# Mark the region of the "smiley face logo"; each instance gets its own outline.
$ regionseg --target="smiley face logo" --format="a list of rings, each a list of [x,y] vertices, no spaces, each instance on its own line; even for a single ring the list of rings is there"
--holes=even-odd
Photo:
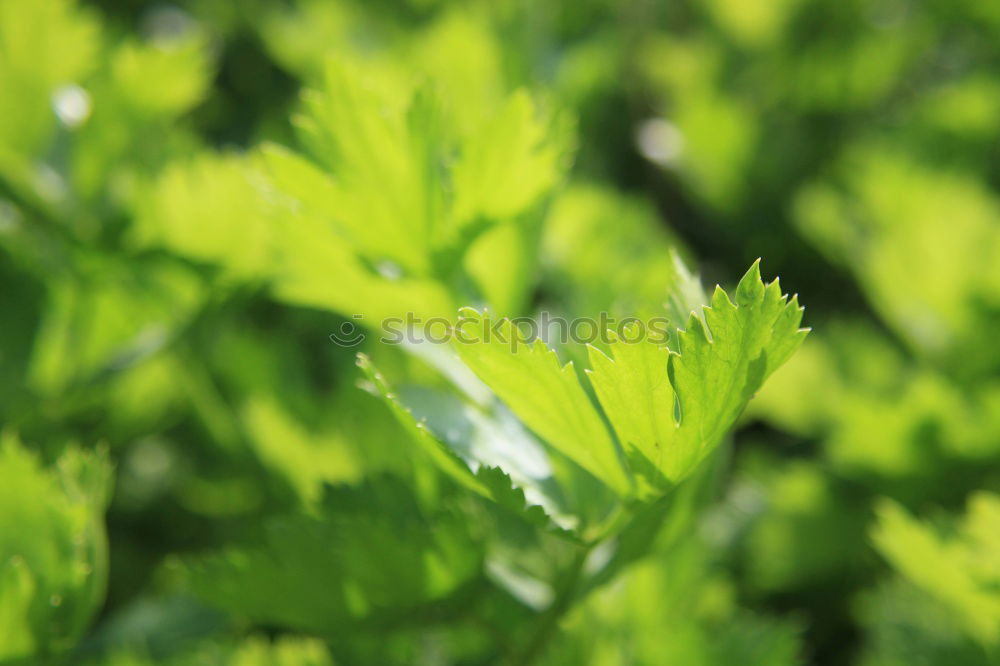
[[[365,334],[354,322],[347,320],[340,324],[337,330],[336,330],[329,335],[330,340],[339,346],[347,348],[352,348],[362,343],[366,338]],[[352,318],[358,320],[363,319],[363,315],[355,314]]]

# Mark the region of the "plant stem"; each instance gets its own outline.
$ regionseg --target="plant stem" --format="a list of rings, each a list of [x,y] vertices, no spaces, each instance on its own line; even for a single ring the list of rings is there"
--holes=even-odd
[[[511,666],[530,666],[541,656],[558,627],[559,622],[569,609],[576,597],[585,562],[595,544],[591,543],[583,547],[574,559],[566,573],[558,592],[552,603],[542,616],[535,630],[531,635],[523,650],[515,654],[511,661]]]

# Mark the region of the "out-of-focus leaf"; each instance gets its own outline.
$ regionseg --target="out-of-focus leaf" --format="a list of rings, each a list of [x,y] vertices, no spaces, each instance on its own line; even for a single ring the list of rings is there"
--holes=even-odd
[[[141,651],[117,651],[104,658],[87,661],[86,666],[301,666],[333,666],[333,661],[326,646],[318,639],[287,636],[271,640],[263,637],[252,637],[239,641],[228,639],[200,643],[193,647],[160,659],[149,658]]]
[[[273,268],[273,229],[264,213],[263,200],[253,181],[252,169],[245,159],[236,155],[217,155],[205,153],[184,162],[174,163],[161,175],[142,199],[136,232],[137,241],[143,245],[160,246],[198,262],[218,265],[234,276],[258,279]]]
[[[417,276],[399,275],[385,265],[366,265],[348,238],[337,232],[337,219],[342,210],[334,193],[335,187],[330,177],[309,161],[279,147],[269,146],[261,153],[267,175],[271,180],[278,206],[269,218],[274,226],[275,260],[272,270],[273,290],[280,299],[303,306],[333,309],[347,316],[359,315],[358,324],[378,330],[387,318],[401,318],[409,311],[421,319],[449,315],[455,309],[447,288],[433,279]]]
[[[878,549],[902,575],[944,604],[960,617],[963,628],[971,636],[987,646],[995,646],[1000,640],[1000,593],[996,590],[1000,577],[1000,498],[984,491],[970,498],[968,511],[955,535],[949,537],[937,533],[931,525],[917,521],[898,505],[888,500],[882,502],[878,508],[879,523],[871,535]]]
[[[792,666],[799,663],[801,647],[797,623],[751,614],[734,607],[733,594],[728,581],[711,570],[702,545],[688,541],[676,549],[659,551],[622,572],[617,583],[599,589],[572,612],[541,663],[554,666],[576,664],[592,665],[625,663],[648,665],[674,663],[696,666],[720,666],[746,660],[750,663],[772,666]]]
[[[11,436],[5,436],[0,444],[0,658],[9,658],[52,655],[69,647],[78,639],[103,600],[107,576],[107,546],[102,514],[109,500],[111,470],[104,453],[93,454],[71,449],[63,454],[52,469],[42,468],[35,456]]]
[[[354,488],[331,488],[316,518],[294,515],[277,518],[267,523],[262,543],[188,561],[181,569],[187,586],[207,603],[253,621],[301,628],[339,638],[361,627],[388,629],[429,622],[462,609],[458,599],[478,576],[482,554],[458,516],[443,510],[425,512],[405,486],[385,476]]]
[[[690,312],[697,309],[707,301],[696,277],[690,275],[679,259],[671,262],[671,253],[680,250],[680,241],[667,231],[650,203],[620,194],[611,189],[593,184],[573,183],[558,194],[546,216],[540,250],[548,290],[555,292],[558,306],[575,316],[592,316],[604,310],[616,316],[643,316],[661,313],[664,302],[670,301],[667,316],[676,327],[685,322]],[[601,243],[594,243],[593,238],[601,238]]]
[[[272,399],[259,397],[248,402],[242,413],[254,445],[264,463],[284,476],[294,488],[306,506],[311,506],[322,497],[323,483],[338,483],[358,481],[361,477],[363,469],[356,453],[337,433],[329,432],[314,434],[307,431],[289,415]]]
[[[113,375],[159,351],[168,343],[171,335],[186,319],[200,299],[199,286],[190,273],[176,266],[152,262],[138,272],[119,262],[81,261],[80,272],[52,280],[45,313],[35,341],[29,376],[29,386],[42,393],[56,393],[74,382],[90,380],[101,374]]]
[[[340,230],[358,251],[373,262],[392,260],[408,271],[421,275],[430,271],[429,244],[439,220],[443,193],[436,184],[437,172],[426,160],[424,143],[429,142],[434,150],[444,151],[448,148],[426,133],[435,131],[433,116],[414,114],[411,126],[411,90],[390,90],[376,85],[373,79],[347,69],[344,65],[331,63],[326,69],[323,88],[311,92],[305,99],[306,113],[298,123],[310,149],[332,174],[329,189]]]
[[[457,224],[472,222],[479,216],[496,219],[507,219],[525,209],[552,187],[559,172],[557,162],[560,156],[545,131],[545,126],[536,118],[537,112],[529,95],[524,90],[512,94],[497,116],[481,127],[478,134],[468,140],[453,169],[453,185],[456,197],[453,214]]]
[[[935,666],[942,664],[961,666],[991,666],[995,663],[980,645],[966,635],[961,626],[961,619],[948,607],[920,588],[903,579],[891,579],[865,591],[855,604],[858,617],[865,629],[865,641],[857,662],[863,666]]]
[[[5,91],[0,98],[0,174],[6,157],[29,158],[43,148],[57,122],[60,100],[60,86],[76,85],[77,89],[63,88],[63,93],[79,89],[79,85],[95,66],[100,46],[100,27],[92,15],[69,0],[50,0],[26,3],[15,0],[3,0],[0,4],[0,90]],[[77,121],[76,108],[66,109],[71,122]],[[72,103],[63,98],[62,103]]]
[[[177,39],[146,44],[124,42],[114,53],[111,64],[111,74],[114,86],[118,90],[123,101],[136,113],[153,116],[178,114],[189,109],[203,98],[208,91],[211,72],[205,39],[202,35],[191,33]]]
[[[848,154],[834,179],[805,188],[796,201],[797,222],[822,252],[851,269],[875,308],[896,333],[918,351],[933,358],[953,358],[961,370],[971,372],[982,362],[993,368],[998,358],[975,342],[981,326],[989,324],[988,311],[1000,305],[1000,273],[996,272],[994,258],[1000,250],[1000,231],[994,221],[1000,216],[1000,203],[982,184],[960,172],[925,166],[877,143],[863,146]],[[986,358],[971,358],[977,352]]]

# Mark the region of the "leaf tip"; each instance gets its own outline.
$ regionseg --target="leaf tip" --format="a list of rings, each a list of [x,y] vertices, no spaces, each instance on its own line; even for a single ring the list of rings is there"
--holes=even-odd
[[[751,266],[741,279],[736,290],[736,299],[737,305],[749,305],[760,300],[763,296],[765,289],[764,285],[761,279],[760,264],[762,259],[758,258]]]

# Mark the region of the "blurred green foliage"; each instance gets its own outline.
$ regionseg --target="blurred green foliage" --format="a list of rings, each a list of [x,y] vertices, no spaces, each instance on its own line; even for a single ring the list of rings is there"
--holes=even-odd
[[[0,0],[0,664],[114,666],[405,664],[1000,665],[1000,56],[1000,4],[974,0],[586,1],[312,0],[182,0],[172,5],[135,0]],[[382,320],[407,314],[516,334],[512,316],[666,317],[668,344],[506,345],[380,344]],[[762,278],[759,258],[810,306],[806,341],[797,300]]]

